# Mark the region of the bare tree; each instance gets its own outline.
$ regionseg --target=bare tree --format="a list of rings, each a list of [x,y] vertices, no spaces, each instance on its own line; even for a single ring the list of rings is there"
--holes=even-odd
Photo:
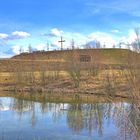
[[[71,43],[71,47],[73,51],[75,48],[75,43],[74,39],[72,39]]]
[[[23,53],[23,47],[21,45],[19,51],[20,54]]]
[[[129,54],[128,66],[127,79],[130,86],[133,91],[132,93],[134,94],[133,97],[133,98],[140,99],[140,91],[139,87],[140,81],[140,61],[139,63],[140,53],[139,55],[140,51],[140,38],[138,29],[135,29],[136,37],[135,42],[132,43],[132,48],[133,52]],[[131,60],[131,64],[130,62]]]
[[[101,44],[100,41],[96,41],[96,48],[101,48]]]
[[[76,88],[80,86],[81,71],[81,69],[79,57],[79,50],[74,49],[70,52],[72,53],[69,53],[67,58],[68,60],[68,66],[67,71],[72,79],[74,83],[74,85]]]
[[[30,53],[34,52],[33,51],[31,44],[29,44],[28,48],[28,52]]]

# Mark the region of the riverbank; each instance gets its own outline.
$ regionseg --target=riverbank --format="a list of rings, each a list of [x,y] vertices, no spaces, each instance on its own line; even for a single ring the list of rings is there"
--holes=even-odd
[[[126,97],[127,98],[123,98],[119,96],[113,97],[101,94],[94,94],[80,93],[76,93],[70,94],[72,93],[56,92],[52,92],[38,93],[34,93],[34,94],[30,92],[18,92],[16,93],[8,91],[3,91],[5,92],[0,92],[0,97],[12,97],[20,99],[29,100],[40,102],[49,102],[68,103],[94,103],[103,102],[101,103],[110,102],[122,102],[126,101],[127,102],[131,101],[131,99]]]
[[[81,74],[79,80],[79,81],[76,80],[71,77],[68,73],[64,72],[60,72],[59,75],[54,75],[54,73],[56,74],[54,71],[43,73],[44,78],[39,72],[32,73],[28,73],[20,72],[19,74],[7,73],[0,73],[1,76],[0,81],[0,92],[20,93],[24,93],[26,92],[34,94],[37,93],[55,93],[55,94],[60,93],[64,94],[65,93],[73,95],[77,94],[78,95],[86,95],[105,96],[113,98],[131,98],[131,95],[129,94],[130,88],[127,83],[124,72],[125,71],[109,69],[111,70],[100,70],[96,75],[92,75],[87,71]],[[75,83],[76,82],[79,82],[79,84],[76,88]],[[27,78],[31,78],[32,79],[27,79]]]

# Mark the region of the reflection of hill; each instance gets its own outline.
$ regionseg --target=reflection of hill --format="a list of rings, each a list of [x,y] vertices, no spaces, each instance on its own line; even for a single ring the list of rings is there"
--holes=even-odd
[[[11,109],[7,106],[1,105],[0,105],[0,111],[6,111]]]
[[[10,110],[10,104],[9,106],[10,102],[9,98],[1,98],[0,101],[0,111],[6,111]]]

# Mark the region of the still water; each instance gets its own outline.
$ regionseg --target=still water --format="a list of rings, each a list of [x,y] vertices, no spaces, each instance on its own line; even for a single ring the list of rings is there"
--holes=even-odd
[[[93,103],[89,104],[83,103],[60,103],[38,102],[30,101],[9,97],[0,97],[0,140],[136,140],[137,133],[133,127],[133,120],[136,125],[136,116],[133,108],[134,108],[133,104],[128,103],[124,102],[106,103]]]

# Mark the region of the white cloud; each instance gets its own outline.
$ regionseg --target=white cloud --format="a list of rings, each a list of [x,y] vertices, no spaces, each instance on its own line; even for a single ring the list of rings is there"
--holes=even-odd
[[[125,36],[121,37],[120,41],[121,39],[121,42],[127,43],[125,44],[129,43],[130,44],[135,41],[137,37],[135,31],[133,30],[129,30],[128,36]]]
[[[36,49],[34,50],[43,51],[41,50],[47,51],[48,49],[51,50],[59,49],[59,45],[61,45],[57,42],[59,41],[55,41],[51,42],[47,43],[49,44],[41,43],[39,44],[34,47]]]
[[[121,44],[122,43],[121,47],[124,48],[126,48],[133,49],[132,44],[133,43],[136,41],[137,37],[137,36],[134,30],[129,30],[129,32],[127,36],[122,36],[120,40]],[[139,38],[140,40],[140,35]]]
[[[103,46],[105,43],[105,46],[109,48],[118,43],[117,42],[110,34],[109,34],[101,32],[94,32],[96,33],[91,33],[88,37],[90,41],[95,40],[100,41],[101,45]]]
[[[46,50],[47,48],[47,44],[43,43],[40,44],[34,47],[38,50]]]
[[[16,45],[11,47],[13,51],[15,54],[19,54],[20,52],[21,45],[20,47],[20,45]]]
[[[52,34],[56,36],[61,36],[63,33],[63,31],[56,28],[55,28],[51,30],[51,34]]]
[[[20,31],[16,31],[14,32],[13,32],[10,34],[9,35],[4,33],[0,33],[0,39],[1,39],[6,41],[7,39],[7,41],[10,40],[22,39],[30,36],[30,34],[26,32]]]
[[[40,35],[51,37],[59,37],[63,35],[64,31],[57,28],[54,28],[50,30],[50,33],[44,33]]]
[[[135,41],[137,37],[135,31],[134,30],[130,30],[128,36],[128,41],[130,42],[134,42]]]
[[[2,33],[0,33],[0,39],[4,39],[8,38],[8,34]]]
[[[12,37],[15,38],[13,37],[18,38],[25,38],[30,36],[30,34],[26,32],[20,31],[14,31],[16,32],[12,32]]]

